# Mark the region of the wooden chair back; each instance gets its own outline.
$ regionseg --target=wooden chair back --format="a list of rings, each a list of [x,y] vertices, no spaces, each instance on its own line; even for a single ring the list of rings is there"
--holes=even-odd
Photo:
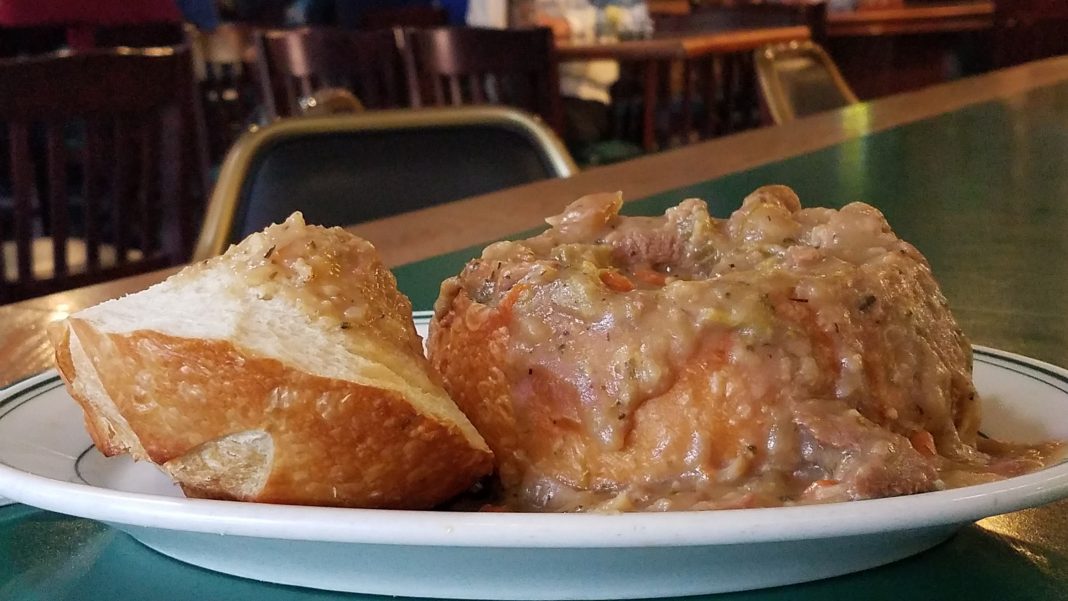
[[[410,101],[396,32],[390,30],[360,31],[320,28],[304,28],[296,30],[268,31],[262,37],[264,74],[262,82],[269,113],[274,117],[296,116],[302,113],[301,101],[312,96],[316,90],[326,87],[348,89],[369,109],[408,107]]]
[[[512,30],[444,27],[409,31],[407,37],[415,72],[419,74],[422,103],[436,106],[474,104],[500,104],[517,107],[538,115],[557,132],[563,132],[563,121],[557,65],[551,31],[547,28]]]
[[[793,42],[764,48],[755,52],[754,59],[760,86],[766,106],[774,123],[779,124],[812,114],[844,107],[859,101],[841,75],[833,60],[820,46],[812,42]]]
[[[6,177],[0,179],[0,195],[11,216],[12,227],[0,257],[0,304],[180,263],[188,258],[193,236],[199,227],[197,194],[203,192],[195,149],[197,128],[189,126],[192,85],[191,61],[187,47],[110,51],[0,61],[0,89],[20,91],[16,94],[0,94],[0,131],[4,143],[0,153]]]

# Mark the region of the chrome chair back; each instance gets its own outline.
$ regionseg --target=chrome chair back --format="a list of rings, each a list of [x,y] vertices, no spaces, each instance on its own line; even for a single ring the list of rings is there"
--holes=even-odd
[[[793,42],[766,47],[755,52],[754,57],[758,79],[766,107],[773,122],[779,124],[812,114],[844,107],[859,101],[831,58],[820,46],[812,42]]]
[[[224,162],[195,254],[197,260],[222,253],[228,245],[300,209],[310,223],[343,226],[455,200],[542,179],[569,176],[577,170],[569,154],[552,131],[528,114],[504,107],[459,107],[416,110],[371,111],[355,114],[312,116],[281,120],[241,138]]]

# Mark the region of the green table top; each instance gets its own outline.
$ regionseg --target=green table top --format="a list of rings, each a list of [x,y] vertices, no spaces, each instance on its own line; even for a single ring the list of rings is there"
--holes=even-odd
[[[899,235],[915,244],[929,259],[960,322],[973,341],[1068,366],[1068,83],[1036,90],[1004,102],[982,104],[843,143],[830,148],[627,204],[625,210],[631,214],[656,213],[690,195],[708,199],[715,215],[726,216],[750,190],[769,182],[792,185],[807,205],[839,206],[860,198],[880,208]],[[185,600],[192,599],[267,600],[356,599],[360,596],[271,585],[197,569],[154,553],[122,533],[101,524],[15,505],[0,509],[0,599],[41,600]],[[829,599],[1068,599],[1068,501],[1049,506],[985,520],[965,528],[946,543],[912,558],[856,574],[801,585],[716,596],[725,600]],[[431,307],[439,283],[480,250],[470,249],[397,268],[398,281],[418,309]]]

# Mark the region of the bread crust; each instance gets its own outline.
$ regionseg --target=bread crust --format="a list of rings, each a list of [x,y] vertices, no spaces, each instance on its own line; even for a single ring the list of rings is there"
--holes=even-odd
[[[493,452],[498,476],[506,489],[518,484],[525,469],[524,439],[516,424],[511,395],[511,382],[502,367],[506,365],[509,340],[507,312],[475,304],[452,278],[444,282],[429,331],[428,354],[433,370],[442,376],[446,391],[482,435]],[[477,312],[478,318],[470,318]]]
[[[509,340],[509,311],[477,304],[460,287],[451,287],[431,325],[429,344],[432,365],[444,377],[447,391],[483,435],[494,452],[504,490],[513,490],[534,484],[524,480],[533,474],[552,475],[553,479],[579,490],[620,489],[630,484],[663,482],[683,470],[693,450],[687,444],[691,441],[678,433],[694,430],[706,432],[712,444],[703,448],[705,464],[720,464],[732,458],[747,429],[759,429],[768,425],[759,421],[734,423],[722,410],[727,401],[708,387],[709,374],[723,370],[725,340],[708,339],[668,391],[646,400],[631,418],[623,449],[607,450],[595,442],[580,421],[581,402],[573,388],[556,382],[552,373],[507,374]]]
[[[149,290],[81,311],[51,329],[58,369],[84,411],[88,433],[105,456],[125,453],[159,465],[191,496],[277,503],[379,508],[430,508],[452,498],[492,470],[492,455],[482,438],[447,396],[436,373],[430,369],[412,321],[411,307],[371,244],[342,230],[306,225],[298,213],[250,237],[221,256],[190,267]]]
[[[229,342],[177,338],[145,330],[126,335],[103,334],[75,317],[69,323],[91,359],[105,389],[140,440],[152,461],[162,466],[202,444],[241,430],[263,430],[273,438],[274,454],[266,484],[258,494],[237,500],[277,503],[385,508],[428,508],[459,493],[491,469],[491,454],[473,449],[457,427],[421,415],[397,392],[297,372],[273,359],[250,356]],[[68,382],[74,379],[68,336],[56,349],[61,373]],[[98,428],[90,427],[89,432],[104,454],[114,454],[116,445]],[[235,498],[226,491],[187,486],[187,494],[213,498]],[[92,416],[91,406],[81,394],[74,397]],[[213,402],[213,400],[239,398],[241,403]]]

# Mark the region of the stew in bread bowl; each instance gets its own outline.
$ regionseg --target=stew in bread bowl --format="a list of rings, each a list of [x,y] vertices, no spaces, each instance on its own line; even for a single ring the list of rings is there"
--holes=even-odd
[[[619,194],[596,194],[579,199],[549,221],[550,229],[530,239],[495,243],[442,286],[430,330],[429,355],[450,394],[493,448],[505,507],[525,511],[608,511],[743,508],[852,500],[916,493],[1004,478],[1043,467],[1059,445],[1014,446],[985,439],[980,432],[980,404],[971,376],[971,346],[953,317],[923,255],[894,234],[881,214],[871,206],[856,202],[841,209],[802,208],[798,196],[784,186],[757,189],[729,219],[712,219],[703,201],[688,199],[659,217],[623,217]]]

